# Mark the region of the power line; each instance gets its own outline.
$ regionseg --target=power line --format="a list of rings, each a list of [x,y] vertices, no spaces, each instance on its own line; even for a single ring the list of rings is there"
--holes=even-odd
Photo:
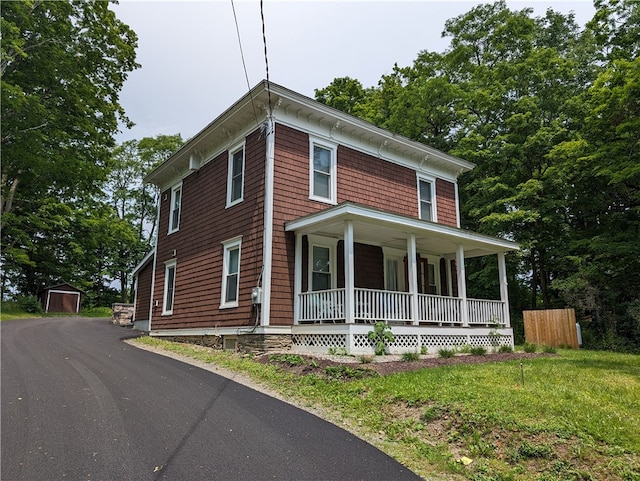
[[[250,95],[251,101],[252,106],[256,123],[258,123],[258,118],[254,101],[251,91],[251,88],[248,76],[244,54],[241,39],[237,17],[235,9],[234,1],[231,0],[231,4],[236,28],[237,35],[240,52],[248,91]],[[264,36],[264,29],[263,31],[263,38]]]
[[[262,25],[262,31],[264,48],[264,52],[266,72],[267,91],[268,97],[268,109],[269,117],[273,116],[272,115],[272,107],[270,87],[269,74],[269,66],[268,61],[267,46],[265,26],[264,11],[263,4],[263,0],[260,0],[260,9]]]

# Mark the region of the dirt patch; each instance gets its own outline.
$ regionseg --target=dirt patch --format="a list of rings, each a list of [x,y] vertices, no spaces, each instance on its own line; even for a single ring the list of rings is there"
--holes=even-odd
[[[403,361],[400,356],[377,356],[369,362],[362,362],[359,358],[348,356],[333,356],[302,354],[280,353],[263,354],[254,358],[255,362],[276,364],[282,369],[291,373],[300,375],[315,374],[322,375],[344,372],[345,376],[336,375],[332,377],[364,377],[368,374],[382,376],[391,374],[452,365],[513,361],[555,355],[547,353],[531,353],[514,352],[510,353],[490,353],[483,355],[460,354],[449,358],[444,358],[432,356],[421,356],[419,360]],[[350,372],[354,372],[355,376],[348,376]]]

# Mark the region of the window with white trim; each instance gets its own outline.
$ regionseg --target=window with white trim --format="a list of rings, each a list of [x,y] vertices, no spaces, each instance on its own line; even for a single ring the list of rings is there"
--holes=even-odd
[[[177,261],[173,260],[165,263],[165,278],[164,285],[163,306],[162,315],[171,315],[173,312],[175,288],[176,267]]]
[[[221,308],[238,307],[239,279],[240,256],[241,250],[241,238],[236,238],[223,243],[224,248],[223,267],[222,292],[221,303]]]
[[[333,266],[334,262],[333,255],[333,248],[323,245],[311,245],[309,258],[310,264],[309,272],[310,274],[310,285],[312,291],[318,291],[332,289],[334,285]]]
[[[172,187],[171,194],[170,213],[168,234],[171,234],[179,229],[180,214],[181,206],[181,194],[182,184]]]
[[[418,177],[419,219],[436,222],[434,195],[435,193],[435,183],[433,179],[422,177]]]
[[[244,173],[245,165],[245,146],[244,143],[229,150],[228,167],[227,196],[227,208],[238,203],[242,202],[243,198]]]
[[[310,139],[310,199],[335,204],[337,195],[336,150],[336,146],[331,144]]]

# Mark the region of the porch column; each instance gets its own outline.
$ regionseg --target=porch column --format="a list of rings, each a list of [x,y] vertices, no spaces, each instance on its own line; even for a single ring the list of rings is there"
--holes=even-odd
[[[354,242],[353,221],[347,219],[344,226],[344,259],[345,281],[345,303],[344,307],[345,323],[355,323],[355,279],[354,272],[355,268],[354,261]]]
[[[456,261],[458,289],[458,294],[461,299],[461,320],[464,327],[469,327],[469,317],[466,288],[466,273],[464,263],[464,249],[462,245],[458,243],[456,254]]]
[[[508,281],[506,272],[506,268],[505,255],[502,251],[497,254],[498,262],[499,279],[500,289],[500,298],[503,304],[503,313],[505,325],[507,328],[511,327],[510,322],[510,318],[508,296]]]
[[[407,238],[407,260],[409,291],[411,294],[411,316],[413,325],[418,325],[420,320],[418,293],[418,282],[417,259],[416,239],[415,234],[410,234]]]
[[[300,297],[302,290],[302,241],[303,237],[302,234],[296,233],[295,236],[295,249],[294,272],[294,324],[298,324],[300,317]]]

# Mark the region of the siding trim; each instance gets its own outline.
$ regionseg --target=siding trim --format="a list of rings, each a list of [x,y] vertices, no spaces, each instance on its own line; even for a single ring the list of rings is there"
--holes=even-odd
[[[263,252],[262,283],[263,294],[260,309],[260,324],[267,327],[270,323],[271,297],[273,254],[273,234],[274,212],[274,200],[275,178],[274,170],[275,160],[275,133],[276,123],[271,115],[267,120],[265,167],[264,198]]]

